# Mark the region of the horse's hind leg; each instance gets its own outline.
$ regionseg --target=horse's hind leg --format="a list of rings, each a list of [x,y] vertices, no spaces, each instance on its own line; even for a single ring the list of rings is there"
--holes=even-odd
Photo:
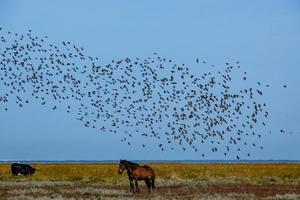
[[[145,182],[147,186],[149,194],[150,192],[151,194],[151,184],[149,179],[145,179]]]
[[[153,190],[155,187],[155,177],[154,174],[151,180],[151,186]]]
[[[135,179],[135,188],[136,192],[140,193],[139,192],[138,181],[139,180]]]

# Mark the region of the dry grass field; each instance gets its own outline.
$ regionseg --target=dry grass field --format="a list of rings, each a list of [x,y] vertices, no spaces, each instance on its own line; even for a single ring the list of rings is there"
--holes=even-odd
[[[156,189],[150,194],[147,193],[144,181],[139,184],[141,192],[133,194],[129,192],[129,187],[126,173],[119,175],[117,172],[118,168],[118,164],[37,164],[33,165],[39,171],[32,177],[14,176],[10,175],[10,165],[0,165],[0,199],[7,199],[11,200],[18,199],[83,199],[221,199],[284,199],[300,199],[300,164],[177,164],[147,163],[156,171]]]

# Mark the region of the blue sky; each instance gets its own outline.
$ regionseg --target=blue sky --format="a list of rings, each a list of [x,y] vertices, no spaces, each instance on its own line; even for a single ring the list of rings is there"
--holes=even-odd
[[[156,52],[179,63],[186,63],[192,66],[197,57],[213,64],[222,66],[226,62],[240,61],[241,65],[249,74],[250,79],[254,81],[259,80],[272,86],[265,94],[265,101],[269,104],[270,117],[268,124],[273,133],[265,134],[261,144],[266,148],[262,150],[252,150],[252,159],[300,159],[300,126],[299,122],[300,100],[299,78],[300,68],[300,5],[299,1],[261,1],[257,0],[249,1],[181,1],[177,0],[169,1],[74,1],[68,0],[64,1],[56,0],[49,1],[29,0],[25,1],[4,0],[0,1],[0,26],[13,32],[24,33],[31,28],[36,35],[47,35],[49,40],[59,43],[64,40],[68,40],[85,48],[87,55],[98,56],[103,64],[111,60],[128,57],[146,57]],[[86,160],[93,159],[99,160],[124,158],[131,159],[201,159],[199,153],[175,151],[168,151],[162,152],[151,143],[145,150],[138,143],[130,147],[120,142],[121,135],[100,134],[94,130],[86,128],[75,119],[61,110],[53,111],[33,102],[21,109],[13,104],[9,105],[9,112],[0,112],[0,160],[53,160],[76,159]],[[220,154],[207,153],[206,159],[226,159]],[[283,135],[278,132],[282,128],[295,133]],[[201,73],[200,69],[192,69],[197,73]],[[289,86],[285,89],[281,88],[285,84]]]

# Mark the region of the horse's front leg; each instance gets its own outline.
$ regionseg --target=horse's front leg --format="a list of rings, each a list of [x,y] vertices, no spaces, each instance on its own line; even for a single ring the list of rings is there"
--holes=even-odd
[[[133,179],[129,179],[130,187],[130,192],[134,192],[134,188]]]
[[[139,192],[138,181],[139,180],[135,179],[135,188],[136,192],[140,193]]]

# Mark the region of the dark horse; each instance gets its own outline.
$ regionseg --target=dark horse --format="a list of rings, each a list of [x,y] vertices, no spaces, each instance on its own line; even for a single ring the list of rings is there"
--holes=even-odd
[[[119,174],[123,174],[122,173],[126,168],[130,184],[130,191],[133,192],[139,192],[138,181],[140,180],[144,180],[147,186],[149,194],[153,188],[155,188],[154,184],[155,180],[155,175],[153,169],[147,165],[141,166],[139,164],[124,160],[120,160],[119,167]],[[135,190],[134,188],[133,179],[135,182]]]

